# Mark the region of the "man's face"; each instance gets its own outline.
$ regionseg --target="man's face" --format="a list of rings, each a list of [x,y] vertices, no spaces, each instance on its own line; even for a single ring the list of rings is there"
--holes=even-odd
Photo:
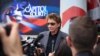
[[[48,19],[48,28],[50,32],[53,32],[58,31],[59,26],[60,28],[60,23],[58,24],[55,20],[51,19]]]

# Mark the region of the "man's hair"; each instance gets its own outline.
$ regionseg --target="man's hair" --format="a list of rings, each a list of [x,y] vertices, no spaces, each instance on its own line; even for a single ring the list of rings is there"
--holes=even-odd
[[[57,23],[61,23],[61,19],[60,16],[59,16],[55,13],[51,13],[46,16],[47,21],[48,19],[52,19],[56,21]]]
[[[74,46],[77,50],[81,50],[92,49],[94,44],[95,44],[97,37],[97,29],[96,25],[92,19],[90,17],[86,16],[79,16],[81,17],[76,17],[72,20],[70,25],[69,28],[69,35],[71,39],[71,41],[72,41]]]

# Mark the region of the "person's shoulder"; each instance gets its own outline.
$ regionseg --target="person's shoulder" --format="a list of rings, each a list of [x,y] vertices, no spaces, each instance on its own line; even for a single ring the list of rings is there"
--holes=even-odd
[[[69,35],[67,33],[60,31],[63,35]]]
[[[44,32],[40,32],[40,34],[46,34],[50,32],[48,31],[42,31]]]
[[[60,31],[62,37],[66,38],[68,35],[67,33]]]

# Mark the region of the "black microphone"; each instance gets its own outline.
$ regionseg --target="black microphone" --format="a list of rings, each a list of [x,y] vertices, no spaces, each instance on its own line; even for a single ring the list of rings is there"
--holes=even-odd
[[[38,47],[41,46],[41,43],[38,42],[45,36],[43,34],[39,34],[41,35],[38,35],[37,39],[35,40],[34,45]]]

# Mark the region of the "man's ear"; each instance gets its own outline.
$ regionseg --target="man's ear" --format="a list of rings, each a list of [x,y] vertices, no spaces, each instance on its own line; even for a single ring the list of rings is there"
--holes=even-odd
[[[66,37],[66,40],[69,47],[73,46],[72,45],[71,39],[68,35],[68,37]]]

